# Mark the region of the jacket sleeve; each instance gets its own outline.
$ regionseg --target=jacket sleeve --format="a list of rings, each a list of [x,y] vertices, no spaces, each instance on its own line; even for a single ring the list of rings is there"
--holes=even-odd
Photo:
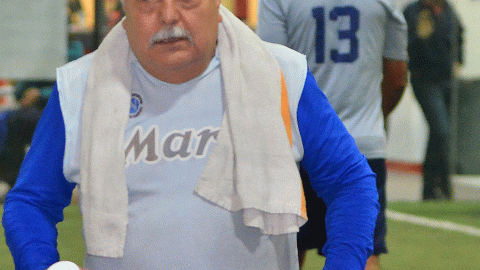
[[[457,45],[457,50],[456,55],[457,53],[457,59],[453,59],[456,61],[460,64],[464,64],[464,28],[462,24],[459,19],[457,19],[458,23],[457,24],[457,30],[456,28],[457,34],[457,41],[456,39]]]
[[[63,220],[63,209],[70,204],[72,194],[75,184],[69,183],[63,175],[63,162],[65,142],[65,129],[59,102],[58,91],[55,87],[35,131],[31,146],[22,164],[19,176],[15,185],[9,192],[6,198],[2,222],[5,230],[6,242],[10,249],[17,270],[43,270],[60,259],[57,249],[57,234],[56,224]]]
[[[304,88],[299,101],[297,114],[298,124],[304,150],[304,155],[301,164],[308,172],[312,186],[318,196],[322,197],[327,206],[326,221],[327,241],[323,249],[323,253],[326,257],[325,269],[364,269],[366,260],[373,252],[373,236],[377,215],[379,210],[378,197],[375,180],[375,175],[371,170],[366,159],[358,150],[353,139],[337,116],[324,94],[320,91],[312,74],[308,72]]]

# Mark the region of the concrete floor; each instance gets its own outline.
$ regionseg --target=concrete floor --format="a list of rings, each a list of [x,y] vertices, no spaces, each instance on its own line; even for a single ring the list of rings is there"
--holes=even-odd
[[[392,169],[388,169],[387,180],[387,201],[421,201],[422,180],[421,172],[416,172]],[[480,202],[480,175],[453,175],[452,179],[454,198],[456,200],[475,200]]]

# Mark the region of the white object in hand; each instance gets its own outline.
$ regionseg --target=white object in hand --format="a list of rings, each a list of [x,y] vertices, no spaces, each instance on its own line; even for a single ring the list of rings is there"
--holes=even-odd
[[[50,266],[47,270],[81,270],[75,263],[68,261],[60,261]]]

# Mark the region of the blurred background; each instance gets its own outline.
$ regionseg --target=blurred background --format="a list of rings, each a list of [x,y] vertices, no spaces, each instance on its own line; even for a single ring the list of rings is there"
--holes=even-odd
[[[421,174],[428,134],[427,123],[409,84],[397,108],[388,118],[387,199],[389,203],[389,245],[391,252],[382,263],[383,269],[480,269],[480,189],[480,0],[450,0],[462,21],[465,29],[464,64],[457,72],[456,85],[452,94],[452,116],[450,154],[454,200],[450,201],[421,202]],[[123,16],[120,0],[38,0],[33,2],[28,0],[2,0],[0,12],[0,112],[25,106],[25,98],[34,98],[35,109],[41,112],[50,92],[55,79],[56,68],[95,50],[108,32]],[[80,216],[70,209],[66,209],[66,223],[58,228],[66,228],[60,235],[59,246],[63,257],[81,260],[84,249],[80,234]],[[257,20],[257,0],[221,0],[223,4],[254,30]],[[0,238],[0,269],[14,269],[5,242]],[[312,252],[307,269],[317,269],[322,262]],[[9,190],[8,181],[2,178],[0,169],[0,196]],[[401,10],[412,0],[392,0]],[[34,122],[38,114],[29,109],[29,119]],[[22,151],[28,151],[28,137],[22,147]],[[429,219],[427,223],[416,220],[417,217]],[[19,132],[26,137],[30,133],[25,130]],[[2,139],[2,128],[0,124],[0,143]],[[37,89],[31,95],[29,89]]]

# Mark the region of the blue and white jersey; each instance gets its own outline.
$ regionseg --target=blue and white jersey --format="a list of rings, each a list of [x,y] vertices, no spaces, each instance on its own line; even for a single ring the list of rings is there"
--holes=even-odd
[[[318,84],[349,131],[355,139],[360,151],[369,158],[386,158],[386,140],[381,103],[382,58],[397,60],[407,60],[407,30],[405,21],[400,11],[388,0],[260,0],[257,33],[265,41],[282,44],[306,55],[309,68],[312,72]]]
[[[295,234],[266,237],[259,230],[243,226],[241,214],[231,213],[194,195],[193,191],[215,142],[221,125],[225,107],[222,92],[221,68],[218,57],[213,58],[209,66],[199,77],[181,84],[171,84],[160,81],[146,72],[130,53],[134,73],[130,119],[127,125],[125,145],[126,165],[126,176],[129,194],[128,223],[124,257],[117,259],[110,259],[87,255],[85,268],[90,269],[270,269],[295,269],[297,262]],[[282,256],[277,256],[276,247],[284,251]],[[152,256],[153,251],[161,252],[161,256]],[[293,100],[300,98],[291,96]]]
[[[129,195],[127,235],[123,258],[108,258],[86,255],[84,267],[89,270],[174,269],[298,269],[296,233],[273,236],[262,235],[258,230],[244,226],[239,215],[211,204],[194,195],[193,190],[215,143],[225,109],[220,63],[216,55],[205,71],[197,78],[181,84],[169,84],[158,80],[147,73],[133,56],[130,60],[133,68],[133,83],[130,114],[125,136],[126,175]],[[327,229],[333,236],[327,251],[327,263],[325,269],[363,269],[362,264],[372,251],[373,230],[378,209],[375,179],[364,157],[358,150],[355,143],[318,87],[312,75],[307,69],[305,58],[283,46],[267,44],[273,55],[277,56],[287,85],[292,123],[294,156],[311,174],[312,186],[332,209],[327,218]],[[3,221],[7,241],[18,269],[44,269],[59,259],[56,247],[56,224],[63,219],[62,211],[70,202],[73,188],[78,184],[79,132],[84,85],[92,55],[68,64],[63,70],[70,69],[70,80],[60,80],[50,99],[35,133],[31,148],[25,160],[17,184],[9,193],[5,204]],[[65,94],[62,83],[78,84],[77,91]]]

